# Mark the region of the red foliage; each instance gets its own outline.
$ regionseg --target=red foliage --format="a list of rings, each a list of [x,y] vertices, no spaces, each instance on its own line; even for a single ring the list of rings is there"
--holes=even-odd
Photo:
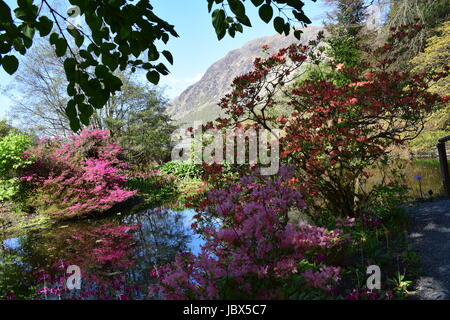
[[[381,49],[374,51],[372,65],[367,70],[331,65],[332,69],[339,73],[341,79],[346,79],[345,83],[336,84],[334,72],[311,79],[298,81],[299,70],[309,56],[311,62],[321,61],[320,50],[314,50],[318,42],[313,42],[311,47],[294,45],[281,50],[265,59],[255,59],[254,70],[235,79],[232,85],[232,92],[221,100],[220,105],[231,118],[227,121],[218,118],[217,128],[238,126],[244,121],[254,123],[265,129],[281,129],[283,133],[280,139],[281,157],[295,162],[301,177],[300,186],[302,193],[319,196],[342,216],[358,214],[358,202],[355,191],[356,180],[364,176],[364,169],[388,153],[392,146],[399,145],[417,136],[422,129],[425,118],[434,109],[449,99],[427,91],[430,82],[444,77],[447,73],[414,74],[407,71],[389,70],[389,64],[394,60],[390,56],[399,48],[399,44],[420,26],[401,26]],[[273,110],[290,110],[290,115],[275,116]]]

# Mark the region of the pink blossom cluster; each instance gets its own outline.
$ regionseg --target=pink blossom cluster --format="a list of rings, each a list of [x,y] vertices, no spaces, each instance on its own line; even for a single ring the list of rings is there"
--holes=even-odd
[[[36,147],[28,152],[36,159],[35,163],[25,170],[21,178],[39,197],[38,202],[43,208],[56,208],[50,214],[57,217],[67,217],[84,215],[94,212],[104,212],[117,203],[123,202],[138,192],[124,189],[126,181],[125,172],[127,168],[126,164],[120,160],[121,150],[119,145],[111,141],[107,131],[93,130],[83,130],[80,135],[71,136],[67,141],[58,138],[50,139],[41,139]]]
[[[319,271],[315,272],[310,269],[306,270],[303,274],[307,283],[312,287],[320,288],[326,290],[332,289],[330,284],[330,280],[336,284],[340,279],[340,269],[337,267],[328,266],[324,266],[319,269]]]
[[[313,264],[306,268],[300,262],[309,260],[319,253],[323,254],[326,260],[327,251],[345,242],[342,230],[329,230],[304,223],[294,224],[289,221],[288,212],[294,208],[302,210],[306,205],[299,191],[289,186],[288,182],[293,176],[293,171],[283,167],[280,171],[280,175],[274,178],[255,175],[243,177],[238,183],[231,183],[225,188],[208,191],[208,204],[201,213],[197,215],[197,221],[194,225],[197,231],[203,235],[205,242],[199,254],[185,253],[179,255],[171,265],[158,276],[159,283],[151,289],[166,299],[224,299],[232,297],[255,298],[288,298],[289,294],[286,285],[291,277],[298,277],[303,280],[304,285],[319,290],[328,290],[339,281],[339,268],[319,263]]]
[[[336,218],[336,226],[339,227],[354,227],[355,225],[355,218],[345,217],[347,218],[343,219],[341,217],[337,217],[339,218]]]

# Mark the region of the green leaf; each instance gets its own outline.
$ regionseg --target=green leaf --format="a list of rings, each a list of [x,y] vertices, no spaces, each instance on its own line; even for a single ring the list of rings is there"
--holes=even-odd
[[[49,40],[49,41],[51,45],[55,45],[57,41],[59,38],[59,37],[58,33],[54,32],[53,32],[50,37]]]
[[[237,20],[243,24],[249,27],[252,27],[251,23],[248,17],[249,16],[243,15],[245,16],[237,16]]]
[[[66,58],[64,62],[64,68],[67,78],[69,81],[73,80],[75,75],[74,75],[76,71],[76,60],[73,58]]]
[[[27,14],[26,10],[19,8],[15,8],[17,9],[14,9],[15,16],[19,19],[23,19],[25,18]]]
[[[18,6],[22,8],[27,8],[31,6],[32,6],[33,0],[17,0]]]
[[[24,46],[28,49],[29,48],[32,46],[32,40],[26,37],[23,37],[23,40],[22,38]]]
[[[93,114],[94,110],[90,105],[84,103],[80,103],[78,106],[79,112],[80,110],[79,118],[84,125],[87,126],[90,124],[89,117]]]
[[[273,22],[275,30],[280,34],[284,32],[285,24],[285,23],[284,19],[280,17],[276,17]]]
[[[149,81],[155,85],[157,85],[159,82],[160,78],[160,74],[156,71],[149,71],[146,76]]]
[[[102,65],[97,65],[95,69],[95,74],[98,78],[102,79],[106,78],[109,74],[108,68],[106,66]]]
[[[164,43],[167,44],[169,40],[169,35],[166,33],[164,33],[161,38]]]
[[[23,43],[22,39],[18,38],[16,38],[15,40],[14,38],[13,45],[14,49],[20,53],[20,54],[24,55],[26,53],[26,49]],[[2,53],[6,53],[9,52],[10,48],[10,46],[9,46],[6,52],[2,52]]]
[[[225,21],[226,16],[224,11],[221,9],[216,9],[212,14],[212,23],[216,31],[224,26],[223,25],[223,24]]]
[[[310,24],[311,22],[311,20],[305,15],[303,11],[294,11],[292,12],[294,16],[299,22],[303,22],[307,24]]]
[[[214,2],[214,0],[207,0],[208,2],[208,12],[211,12]]]
[[[0,21],[3,22],[12,22],[12,19],[10,7],[2,0],[0,0]]]
[[[75,82],[72,82],[72,81],[68,84],[67,88],[67,92],[69,96],[75,96],[77,92],[76,91],[75,86]]]
[[[255,7],[259,7],[264,1],[265,0],[251,0],[251,1],[254,5]]]
[[[148,51],[148,60],[151,61],[155,61],[159,59],[160,55],[158,51],[157,50],[156,46],[152,44],[149,48]]]
[[[67,51],[68,46],[67,43],[63,38],[59,38],[56,42],[55,44],[56,48],[55,52],[57,57],[61,57],[65,55]]]
[[[155,67],[158,72],[163,75],[168,75],[170,73],[166,66],[162,63],[160,63]]]
[[[226,35],[226,28],[223,28],[219,30],[216,30],[216,33],[219,41],[220,40]]]
[[[226,32],[226,26],[227,26],[226,22],[226,18],[225,11],[221,9],[216,9],[212,14],[212,23],[215,29],[216,33],[217,36],[219,40],[223,38],[225,36]]]
[[[80,122],[78,118],[73,118],[75,119],[70,119],[70,122],[69,122],[71,130],[75,132],[78,132],[81,128]]]
[[[103,53],[102,58],[102,63],[107,66],[108,66],[111,71],[115,71],[116,70],[118,66],[118,62],[116,58],[111,54],[107,53]]]
[[[78,104],[83,103],[85,99],[85,95],[83,94],[78,94],[74,97],[74,101]]]
[[[80,34],[79,36],[75,38],[75,43],[79,48],[83,45],[84,41],[84,36]]]
[[[53,27],[53,21],[51,21],[48,17],[44,16],[41,16],[39,19],[38,29],[40,33],[40,36],[43,37],[47,36],[51,31]]]
[[[75,42],[75,43],[79,48],[83,45],[84,41],[84,37],[79,30],[78,30],[74,28],[72,29],[68,29],[69,34],[74,38]]]
[[[122,39],[124,39],[128,38],[131,33],[131,29],[127,26],[122,26],[119,33],[119,37]]]
[[[264,5],[260,7],[259,11],[259,15],[262,20],[266,23],[269,23],[271,20],[273,16],[273,10],[272,6],[268,4],[264,4]]]
[[[74,100],[69,100],[65,109],[65,112],[69,120],[76,119],[77,119],[78,116],[76,108],[76,104]]]
[[[167,59],[169,63],[173,65],[173,58],[172,54],[168,51],[164,50],[163,52],[162,50],[162,53],[166,59]]]
[[[239,0],[228,0],[229,5],[231,10],[236,16],[237,17],[241,17],[245,16],[245,7],[241,1]]]
[[[0,45],[0,54],[4,54],[9,52],[11,49],[11,47],[10,43],[6,42],[2,42],[1,40]],[[1,57],[0,59],[1,61]]]
[[[304,7],[304,2],[299,0],[287,0],[287,5],[297,10],[298,11],[302,11],[303,5]]]
[[[299,40],[301,39],[301,34],[304,32],[300,30],[295,30],[294,33],[295,38]]]
[[[8,74],[12,75],[17,71],[19,64],[19,63],[18,59],[14,56],[10,55],[7,55],[2,58],[2,64],[3,68]]]
[[[110,92],[120,91],[123,84],[120,78],[117,77],[112,74],[109,74],[104,82],[106,89],[110,90]]]
[[[23,32],[25,37],[26,37],[31,40],[32,40],[34,36],[35,30],[34,28],[27,24],[28,25],[25,25]]]
[[[91,97],[89,100],[89,101],[93,107],[97,109],[101,109],[106,104],[110,97],[110,93],[106,90],[97,90],[96,93],[96,95]]]

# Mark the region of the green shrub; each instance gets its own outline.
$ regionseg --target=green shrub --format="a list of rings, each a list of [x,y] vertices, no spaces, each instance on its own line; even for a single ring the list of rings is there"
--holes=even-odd
[[[187,177],[201,177],[204,171],[200,165],[189,162],[170,161],[166,163],[159,168],[161,171],[167,174],[172,174],[178,178]]]
[[[10,132],[8,135],[0,139],[0,201],[12,199],[19,191],[19,182],[16,177],[18,169],[25,167],[33,162],[31,158],[24,154],[27,149],[31,147],[32,142],[29,136],[13,132]]]
[[[20,186],[18,179],[14,178],[10,179],[0,179],[0,201],[3,201],[11,199],[19,192]]]
[[[128,190],[138,190],[139,194],[143,196],[144,200],[144,206],[150,208],[161,206],[164,204],[175,201],[178,193],[175,181],[175,177],[168,175],[161,174],[157,171],[147,173],[140,173],[139,175],[128,178],[126,185]]]
[[[16,170],[29,164],[33,162],[23,153],[31,146],[31,140],[29,136],[12,132],[0,140],[0,176],[5,177],[14,174],[15,170]]]
[[[180,206],[182,206],[187,202],[188,198],[189,198],[198,194],[199,189],[206,189],[202,180],[202,179],[198,178],[194,178],[184,177],[185,178],[178,179],[177,182],[178,194],[179,192],[178,201]]]

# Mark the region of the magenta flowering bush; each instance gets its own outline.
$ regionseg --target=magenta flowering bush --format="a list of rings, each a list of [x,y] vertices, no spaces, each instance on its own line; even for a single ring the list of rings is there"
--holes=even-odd
[[[127,168],[126,164],[121,160],[121,149],[119,145],[111,141],[107,131],[93,130],[83,130],[80,135],[71,136],[67,141],[60,139],[43,139],[39,141],[37,146],[28,152],[36,161],[24,171],[21,179],[30,191],[29,205],[36,208],[40,211],[59,218],[65,218],[84,215],[95,212],[104,212],[116,204],[125,201],[137,192],[125,189],[126,178],[124,174]]]
[[[286,299],[307,293],[327,295],[340,279],[340,268],[326,264],[328,254],[342,245],[346,240],[342,230],[329,230],[302,222],[298,224],[291,223],[289,216],[290,209],[302,209],[306,206],[300,192],[287,184],[293,176],[293,171],[282,167],[277,177],[266,177],[257,175],[242,177],[238,183],[228,183],[224,188],[212,190],[206,193],[208,199],[197,205],[197,209],[202,208],[201,213],[197,215],[193,228],[203,236],[205,241],[199,254],[185,253],[179,255],[173,263],[153,272],[159,282],[152,287],[153,293],[165,299]]]

